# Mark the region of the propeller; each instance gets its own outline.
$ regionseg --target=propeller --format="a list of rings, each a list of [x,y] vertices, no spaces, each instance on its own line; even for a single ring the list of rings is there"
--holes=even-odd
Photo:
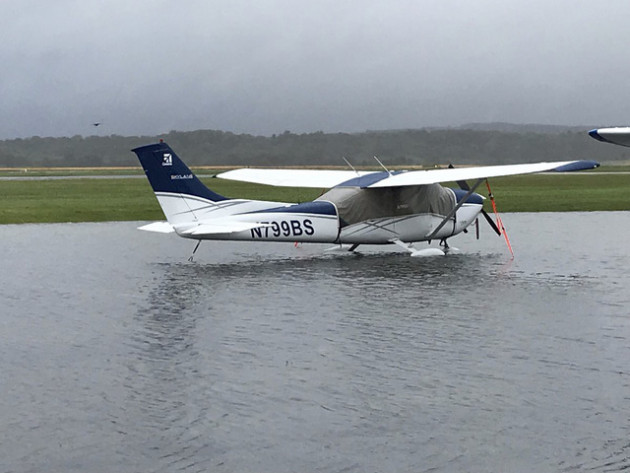
[[[482,208],[481,212],[492,229],[500,236],[502,235],[501,231],[496,224],[490,215]],[[462,190],[469,191],[470,187],[466,181],[461,180],[456,182],[457,184]],[[448,165],[449,169],[453,169],[455,167],[451,164]],[[477,229],[478,232],[478,226]]]

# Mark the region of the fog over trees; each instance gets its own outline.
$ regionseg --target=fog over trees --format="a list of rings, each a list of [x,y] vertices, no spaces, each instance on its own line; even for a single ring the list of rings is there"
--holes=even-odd
[[[456,128],[377,131],[368,131],[361,133],[327,133],[319,132],[296,134],[289,131],[270,136],[258,136],[213,130],[174,131],[158,136],[78,136],[61,138],[35,137],[0,141],[0,167],[62,167],[139,166],[135,156],[130,150],[135,147],[163,140],[169,144],[181,158],[191,165],[272,166],[315,166],[344,165],[343,157],[358,166],[374,165],[373,155],[388,165],[483,164],[504,164],[525,162],[590,159],[604,162],[630,160],[630,149],[607,145],[597,142],[587,135],[588,128],[536,125],[472,124]]]

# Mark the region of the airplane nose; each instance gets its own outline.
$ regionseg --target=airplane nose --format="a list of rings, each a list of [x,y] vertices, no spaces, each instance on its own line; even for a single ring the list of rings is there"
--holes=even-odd
[[[465,202],[466,203],[476,204],[483,205],[484,197],[477,193],[473,193],[469,195]],[[460,189],[452,189],[456,197],[457,203],[460,203],[463,198],[467,195],[467,191]]]

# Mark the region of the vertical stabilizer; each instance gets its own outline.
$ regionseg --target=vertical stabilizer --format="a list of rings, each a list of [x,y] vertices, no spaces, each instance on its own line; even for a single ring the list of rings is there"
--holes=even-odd
[[[214,203],[228,199],[208,189],[165,142],[140,147],[132,150],[138,157],[166,217],[169,223],[173,225],[198,221],[196,213],[207,208]]]

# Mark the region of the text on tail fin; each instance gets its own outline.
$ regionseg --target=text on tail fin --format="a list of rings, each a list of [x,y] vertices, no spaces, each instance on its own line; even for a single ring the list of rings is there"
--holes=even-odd
[[[208,189],[166,143],[162,142],[140,147],[131,150],[136,154],[155,193],[170,193],[203,198],[215,202],[226,200],[228,199]]]

